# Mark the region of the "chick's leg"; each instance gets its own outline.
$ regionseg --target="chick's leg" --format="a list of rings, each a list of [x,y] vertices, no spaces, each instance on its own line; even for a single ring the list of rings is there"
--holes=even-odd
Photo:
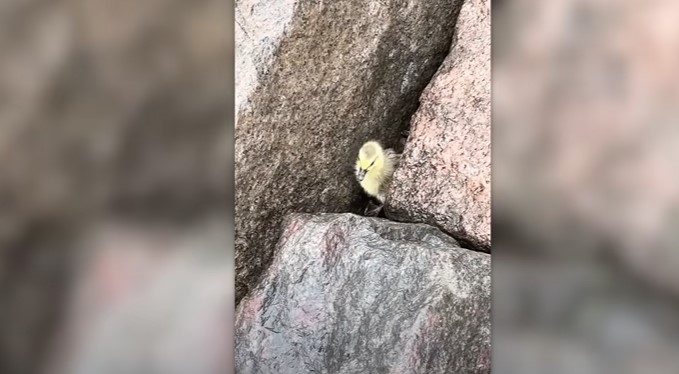
[[[373,201],[369,201],[364,211],[364,216],[371,217],[377,217],[381,211],[383,206],[384,205],[379,205],[374,203]]]

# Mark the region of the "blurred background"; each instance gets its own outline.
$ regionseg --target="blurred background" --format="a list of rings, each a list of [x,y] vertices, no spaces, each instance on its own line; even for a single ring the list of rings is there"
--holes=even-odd
[[[213,0],[180,1],[176,0],[116,1],[88,0],[7,0],[0,2],[0,373],[225,373],[232,366],[233,268],[233,200],[233,3]]]
[[[679,365],[679,193],[677,167],[679,160],[679,25],[676,21],[679,5],[676,1],[534,0],[494,1],[493,6],[493,271],[493,370],[500,373],[677,373]]]
[[[233,228],[233,25],[232,2],[161,0],[132,1],[74,0],[7,0],[0,2],[0,373],[225,373],[232,367]],[[676,373],[679,365],[679,197],[677,167],[679,160],[679,30],[677,1],[585,0],[507,0],[493,2],[493,369],[499,373]]]

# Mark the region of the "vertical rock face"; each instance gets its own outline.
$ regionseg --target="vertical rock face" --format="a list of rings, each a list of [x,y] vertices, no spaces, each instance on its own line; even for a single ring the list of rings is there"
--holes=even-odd
[[[434,78],[421,97],[421,104],[413,118],[409,137],[400,165],[395,174],[387,200],[387,216],[398,220],[430,223],[437,226],[477,248],[490,249],[490,145],[491,119],[490,104],[491,100],[490,27],[490,2],[483,0],[465,1],[459,16],[454,44],[448,56]]]
[[[361,196],[352,168],[358,149],[364,141],[374,137],[393,147],[398,142],[399,134],[416,108],[418,97],[448,51],[461,1],[424,0],[376,1],[325,1],[303,0],[278,3],[269,14],[265,10],[269,2],[244,0],[237,3],[237,76],[238,108],[236,130],[236,232],[237,301],[242,297],[271,259],[283,216],[290,212],[346,212],[356,208],[353,201]]]
[[[236,312],[236,368],[239,373],[419,373],[490,373],[490,255],[460,248],[454,240],[437,229],[424,224],[406,224],[348,214],[294,214],[286,220],[274,261],[257,287],[242,300]]]

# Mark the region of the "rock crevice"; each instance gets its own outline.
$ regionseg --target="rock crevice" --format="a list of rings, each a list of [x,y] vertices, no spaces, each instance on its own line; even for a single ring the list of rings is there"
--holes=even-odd
[[[401,132],[416,109],[420,95],[449,50],[455,24],[462,2],[409,0],[387,2],[370,2],[367,9],[364,1],[323,2],[308,0],[286,3],[293,11],[292,19],[269,45],[276,45],[273,59],[266,59],[267,51],[253,57],[255,70],[267,72],[258,78],[263,84],[254,84],[248,96],[239,99],[248,106],[238,112],[235,139],[236,173],[236,235],[237,301],[244,295],[271,261],[283,217],[292,212],[355,212],[362,195],[353,175],[353,161],[361,144],[372,137],[392,146],[398,144]],[[241,45],[252,41],[237,37],[237,53],[241,53]],[[236,92],[242,84],[252,84],[238,79]]]
[[[489,0],[472,1],[464,2],[456,25],[455,40],[447,57],[421,96],[420,106],[412,119],[410,132],[399,167],[394,174],[385,209],[387,217],[398,221],[429,223],[450,234],[470,249],[490,251],[490,234],[491,124],[490,9]]]

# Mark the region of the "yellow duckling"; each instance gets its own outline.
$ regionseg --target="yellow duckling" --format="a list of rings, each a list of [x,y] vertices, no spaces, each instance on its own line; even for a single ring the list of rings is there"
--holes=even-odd
[[[369,195],[378,199],[380,203],[384,203],[386,190],[392,176],[398,160],[399,155],[395,153],[392,149],[385,149],[377,142],[372,140],[367,142],[360,148],[355,169],[356,178],[365,192]]]

